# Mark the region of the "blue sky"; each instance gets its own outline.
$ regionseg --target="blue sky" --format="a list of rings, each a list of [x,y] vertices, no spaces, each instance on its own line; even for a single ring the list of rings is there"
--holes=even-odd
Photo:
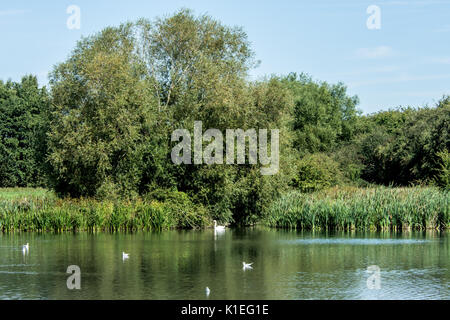
[[[39,1],[19,0],[2,0],[0,4],[0,79],[18,81],[25,74],[36,74],[41,84],[47,84],[47,75],[54,65],[66,59],[80,37],[95,33],[105,27],[141,17],[153,18],[170,14],[183,7],[193,9],[196,14],[206,13],[228,25],[243,26],[261,63],[259,67],[252,71],[252,77],[256,79],[265,75],[306,72],[316,79],[334,83],[341,81],[347,85],[349,93],[358,95],[360,99],[359,108],[366,113],[402,106],[416,106],[433,105],[445,94],[450,94],[450,0],[387,0],[381,1],[367,0],[278,0],[274,1],[236,0],[213,1],[209,0],[176,1],[130,0],[125,1],[105,0],[86,1],[82,0],[43,0]],[[69,16],[66,11],[71,4],[81,8],[81,30],[69,30],[65,24]],[[381,10],[381,30],[369,30],[365,24],[370,15],[366,11],[370,5],[377,5]]]

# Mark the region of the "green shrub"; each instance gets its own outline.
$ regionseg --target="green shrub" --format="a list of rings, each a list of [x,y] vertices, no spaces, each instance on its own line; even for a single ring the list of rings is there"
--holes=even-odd
[[[303,192],[308,192],[320,190],[336,185],[344,179],[338,163],[325,154],[320,153],[318,154],[309,154],[297,162],[297,174],[293,181],[293,185]]]
[[[442,188],[448,190],[450,189],[450,154],[447,149],[437,154],[438,156],[441,160],[441,167],[437,176],[436,181],[437,185]]]

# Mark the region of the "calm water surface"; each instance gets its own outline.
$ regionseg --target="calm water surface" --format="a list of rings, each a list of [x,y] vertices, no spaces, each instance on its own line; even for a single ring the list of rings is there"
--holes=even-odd
[[[449,299],[450,270],[450,238],[447,233],[430,232],[426,233],[318,233],[257,229],[229,230],[216,236],[213,231],[174,231],[157,233],[37,234],[0,234],[0,299],[245,299]],[[81,290],[68,290],[66,283],[69,276],[66,272],[69,265],[78,265],[81,269]],[[377,265],[381,270],[381,290],[368,290],[367,280],[371,275],[366,271],[369,265]],[[242,261],[253,262],[254,270],[243,271]],[[31,245],[29,252],[24,254],[21,246],[27,242]],[[128,260],[122,261],[123,250],[131,255]],[[212,289],[210,296],[206,298],[205,287]]]

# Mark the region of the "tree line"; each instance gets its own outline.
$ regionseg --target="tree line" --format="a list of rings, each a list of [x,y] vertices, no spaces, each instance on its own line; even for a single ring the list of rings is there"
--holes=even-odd
[[[414,184],[434,184],[448,189],[450,172],[450,97],[443,97],[436,106],[419,108],[399,108],[364,116],[358,109],[358,97],[348,95],[345,85],[316,81],[306,74],[273,75],[257,81],[250,80],[249,71],[258,64],[245,32],[240,28],[226,26],[206,15],[197,16],[188,10],[181,10],[169,17],[152,20],[142,19],[115,27],[108,27],[98,33],[80,40],[66,61],[56,65],[50,75],[49,87],[40,88],[35,76],[26,76],[19,82],[0,82],[0,187],[44,187],[53,189],[61,196],[107,199],[126,199],[141,197],[163,201],[176,201],[181,198],[206,208],[212,216],[224,222],[251,223],[259,219],[272,200],[291,190],[310,192],[337,185],[367,186],[371,184],[402,186]],[[232,128],[280,130],[280,170],[276,176],[261,176],[259,164],[242,166],[224,165],[176,165],[171,161],[172,131],[182,128],[192,130],[195,121],[202,121],[204,128],[214,128],[224,131]]]

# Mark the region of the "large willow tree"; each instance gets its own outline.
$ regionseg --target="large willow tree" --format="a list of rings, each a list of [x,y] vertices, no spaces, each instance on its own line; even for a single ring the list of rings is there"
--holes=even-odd
[[[126,24],[116,28],[108,28],[94,36],[81,40],[67,61],[55,67],[50,82],[52,89],[54,109],[49,143],[50,153],[49,160],[54,169],[53,178],[57,191],[74,196],[92,196],[100,192],[121,190],[125,192],[132,192],[139,180],[141,165],[142,146],[145,142],[149,123],[154,106],[152,95],[139,61],[135,53],[136,47],[132,24]]]
[[[184,128],[192,130],[194,121],[203,121],[203,127],[224,130],[230,128],[278,128],[283,120],[288,102],[288,95],[278,79],[253,83],[248,80],[248,72],[255,64],[254,56],[245,33],[239,28],[227,27],[207,16],[194,16],[189,10],[181,10],[172,16],[151,21],[145,19],[104,30],[79,42],[67,61],[56,66],[51,77],[54,110],[49,145],[49,161],[53,168],[52,176],[56,190],[74,196],[126,196],[138,193],[164,194],[161,190],[178,190],[188,193],[196,201],[200,202],[225,219],[230,219],[233,210],[243,215],[260,210],[262,199],[269,200],[270,196],[262,195],[268,184],[255,166],[238,167],[224,166],[174,166],[170,160],[171,134],[175,129]]]

